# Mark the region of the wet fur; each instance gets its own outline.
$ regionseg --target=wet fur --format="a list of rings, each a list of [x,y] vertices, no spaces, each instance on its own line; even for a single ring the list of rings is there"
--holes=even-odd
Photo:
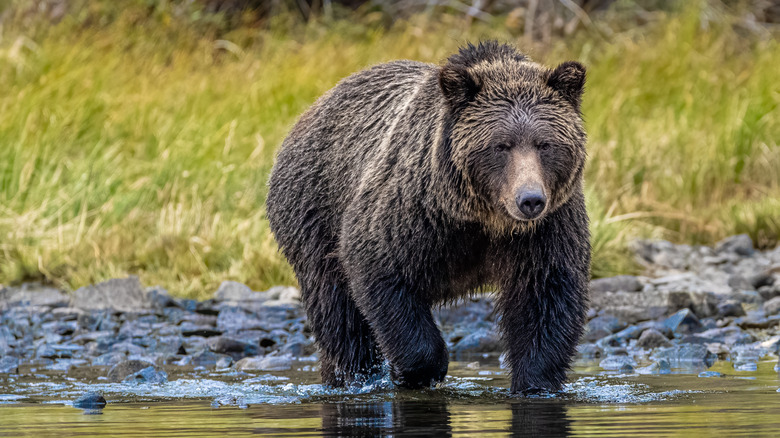
[[[393,376],[406,387],[420,387],[442,379],[447,371],[448,351],[431,313],[431,306],[466,295],[488,284],[498,286],[497,308],[511,370],[513,391],[560,388],[582,330],[586,310],[590,248],[581,177],[585,160],[585,135],[579,109],[585,70],[578,63],[565,63],[553,71],[534,63],[511,47],[492,42],[464,48],[441,67],[412,61],[400,61],[379,65],[346,78],[317,101],[299,120],[281,147],[269,183],[267,214],[280,248],[297,273],[308,317],[321,352],[323,382],[335,386],[347,385],[377,371],[383,359],[389,360]],[[513,143],[507,154],[537,154],[549,205],[543,217],[533,221],[519,221],[508,213],[501,199],[513,191],[513,176],[507,174],[507,158],[494,148],[496,141]],[[540,141],[551,146],[543,150]]]

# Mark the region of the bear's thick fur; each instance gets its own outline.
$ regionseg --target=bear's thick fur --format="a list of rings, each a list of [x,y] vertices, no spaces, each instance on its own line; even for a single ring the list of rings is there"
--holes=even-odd
[[[344,79],[303,114],[281,147],[269,183],[267,213],[275,238],[297,274],[310,324],[320,347],[322,382],[336,386],[351,384],[378,370],[383,359],[388,359],[393,378],[406,387],[423,387],[444,378],[449,361],[446,345],[432,315],[431,306],[487,288],[498,290],[496,304],[512,379],[512,392],[560,389],[582,330],[586,310],[590,255],[589,232],[582,185],[586,138],[579,109],[586,70],[577,62],[567,62],[550,71],[507,45],[489,42],[464,47],[442,66],[402,60],[376,66]]]

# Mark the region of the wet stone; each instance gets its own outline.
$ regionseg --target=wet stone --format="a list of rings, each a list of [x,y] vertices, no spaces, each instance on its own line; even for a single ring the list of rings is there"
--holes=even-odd
[[[635,371],[639,374],[671,374],[671,367],[670,362],[666,359],[660,359],[647,366],[638,369]]]
[[[599,366],[606,370],[620,370],[626,366],[630,366],[632,370],[637,364],[633,358],[629,356],[616,356],[612,355],[614,356],[609,356],[600,361]]]
[[[14,374],[18,372],[18,367],[20,364],[20,360],[14,356],[5,356],[0,357],[0,374]]]
[[[195,336],[202,337],[209,337],[222,335],[223,331],[207,325],[197,325],[186,322],[181,324],[180,328],[182,336],[189,337]]]
[[[167,382],[168,378],[167,373],[152,366],[148,366],[126,377],[121,381],[124,383],[143,383],[158,384]]]
[[[625,328],[626,324],[613,315],[605,314],[594,318],[586,324],[584,340],[589,342],[596,341],[602,338]]]
[[[735,300],[726,300],[726,301],[719,303],[717,307],[719,317],[736,317],[743,316],[746,314],[744,309],[741,303]]]
[[[217,367],[217,363],[222,359],[226,357],[232,359],[231,357],[223,354],[219,354],[208,350],[204,350],[192,355],[184,357],[178,364],[181,365],[190,365],[194,367],[202,367],[208,369],[213,369]]]
[[[735,319],[735,323],[741,328],[746,329],[766,329],[780,325],[780,314],[767,317],[765,317],[759,314],[748,314],[747,316]]]
[[[282,355],[289,355],[295,357],[307,356],[313,354],[316,350],[313,341],[307,337],[301,334],[297,334],[290,337],[288,340],[280,350]]]
[[[737,371],[756,371],[758,362],[760,358],[760,353],[757,349],[751,348],[740,348],[733,352],[732,351],[731,359],[733,364],[733,368]]]
[[[594,343],[583,343],[578,346],[578,356],[584,359],[595,359],[603,357],[603,350]]]
[[[667,337],[657,330],[652,328],[643,331],[638,340],[636,345],[638,348],[649,349],[653,349],[661,347],[670,347],[672,344]]]
[[[250,357],[244,358],[238,361],[235,366],[236,370],[243,371],[280,371],[289,370],[292,366],[292,359],[288,356],[266,356],[262,357]]]
[[[727,327],[710,329],[700,333],[698,333],[698,336],[708,339],[713,339],[716,341],[730,346],[754,342],[755,338],[751,334],[746,332],[735,326],[729,326]]]
[[[110,382],[121,382],[126,378],[148,367],[154,367],[154,364],[146,361],[138,360],[125,360],[113,366],[109,371],[107,377]]]
[[[97,366],[113,366],[126,359],[126,355],[121,353],[111,352],[113,353],[106,353],[94,358],[92,361],[92,365]]]
[[[103,409],[106,405],[106,400],[100,393],[96,392],[87,392],[79,397],[73,402],[73,406],[77,408],[84,409]]]
[[[663,324],[673,332],[678,333],[691,333],[701,328],[701,324],[695,314],[689,309],[683,309],[668,317]]]
[[[239,359],[246,356],[254,356],[258,354],[259,350],[258,346],[249,343],[223,336],[212,338],[210,338],[207,343],[211,351],[218,353],[229,355],[235,359]]]
[[[495,330],[479,329],[474,332],[464,337],[453,346],[452,351],[455,354],[456,360],[461,360],[461,357],[473,353],[494,352],[503,350],[501,338]]]
[[[256,315],[248,312],[241,308],[235,307],[227,307],[220,310],[217,322],[217,328],[226,332],[235,332],[255,328],[264,328],[264,323]]]
[[[697,368],[702,367],[709,368],[715,361],[718,357],[713,354],[703,345],[694,345],[689,344],[671,347],[658,349],[651,357],[657,360],[664,359],[668,361],[671,366],[678,368]]]

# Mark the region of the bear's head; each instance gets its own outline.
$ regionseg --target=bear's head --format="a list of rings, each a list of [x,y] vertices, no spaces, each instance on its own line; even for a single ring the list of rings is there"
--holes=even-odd
[[[470,44],[448,60],[439,70],[439,84],[447,105],[448,156],[468,196],[471,211],[498,228],[524,228],[535,223],[565,203],[580,187],[586,155],[586,139],[580,108],[585,78],[585,68],[577,62],[566,62],[551,70],[533,62],[510,46],[491,41],[474,46]]]

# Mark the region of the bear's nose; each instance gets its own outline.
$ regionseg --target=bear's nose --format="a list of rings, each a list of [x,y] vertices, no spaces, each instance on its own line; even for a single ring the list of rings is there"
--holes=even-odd
[[[538,189],[529,189],[527,190],[522,190],[516,197],[516,203],[521,213],[526,216],[527,219],[533,219],[539,216],[546,206],[546,197],[542,191]]]

